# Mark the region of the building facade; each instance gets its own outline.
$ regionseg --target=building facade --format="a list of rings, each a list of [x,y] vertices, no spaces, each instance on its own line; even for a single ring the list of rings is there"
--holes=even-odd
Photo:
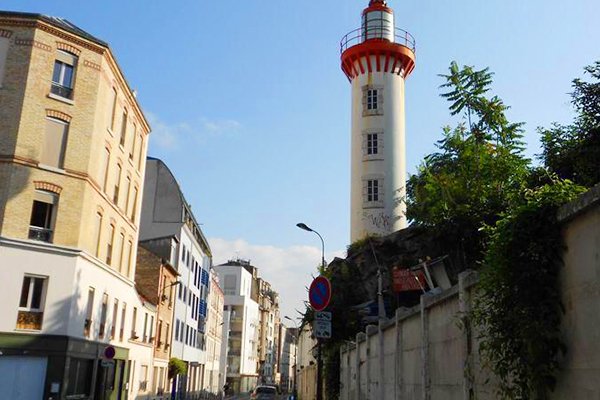
[[[222,371],[220,367],[220,363],[224,321],[223,315],[224,311],[224,294],[219,284],[218,276],[215,270],[211,268],[210,273],[210,290],[208,298],[207,335],[207,356],[204,386],[207,391],[216,394],[221,392],[223,386]]]
[[[227,344],[227,368],[226,381],[231,393],[243,393],[254,389],[258,382],[259,376],[259,337],[260,317],[259,306],[252,296],[257,293],[253,279],[256,275],[256,270],[248,261],[234,260],[215,267],[225,295],[224,299],[225,307],[230,316],[229,320],[230,324],[229,336]]]
[[[150,128],[108,45],[63,19],[28,13],[0,12],[0,281],[4,282],[0,296],[0,372],[0,398],[41,398],[64,399],[68,396],[101,399],[128,396],[132,398],[145,389],[138,374],[152,362],[151,346],[144,341],[142,315],[149,320],[154,316],[153,305],[140,299],[134,285],[136,252],[139,228],[140,201],[144,180],[146,151]],[[115,348],[114,362],[102,363],[102,354],[109,345]]]
[[[341,43],[341,55],[342,69],[352,86],[351,157],[351,241],[355,242],[369,234],[385,235],[406,227],[405,102],[404,90],[405,80],[414,69],[415,61],[415,43],[410,33],[396,28],[392,11],[383,0],[371,0],[368,7],[363,11],[361,27],[345,36]]]
[[[179,274],[170,262],[171,255],[165,259],[152,251],[161,252],[164,248],[168,251],[176,247],[178,241],[174,236],[160,239],[140,242],[137,253],[136,286],[141,294],[156,305],[156,317],[154,321],[154,335],[150,337],[153,348],[153,355],[152,384],[150,390],[154,400],[170,399],[171,383],[168,374],[168,365],[171,353],[172,330],[174,310]]]
[[[165,164],[159,159],[148,157],[146,164],[146,171],[140,228],[140,240],[144,241],[174,236],[177,240],[175,249],[171,248],[176,257],[172,257],[174,266],[179,276],[180,283],[178,287],[174,311],[174,321],[172,327],[171,356],[183,360],[187,366],[187,376],[177,378],[175,385],[177,392],[183,395],[195,396],[205,389],[203,385],[206,365],[206,336],[207,298],[210,284],[209,271],[211,267],[211,254],[209,245],[186,200],[181,189],[174,176]]]
[[[317,342],[312,336],[312,328],[307,324],[300,327],[298,339],[297,367],[296,370],[296,385],[297,395],[299,400],[312,400],[316,399],[317,389],[317,362],[313,352],[317,346]]]
[[[278,383],[276,377],[277,373],[278,347],[279,306],[279,296],[271,287],[270,283],[261,278],[257,278],[258,294],[258,300],[260,316],[259,341],[259,361],[260,383],[273,384]]]

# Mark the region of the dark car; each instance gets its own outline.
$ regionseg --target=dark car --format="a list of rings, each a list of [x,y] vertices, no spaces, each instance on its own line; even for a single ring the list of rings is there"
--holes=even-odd
[[[275,387],[273,386],[258,386],[253,392],[251,396],[251,399],[256,400],[275,400],[277,396],[277,391]]]

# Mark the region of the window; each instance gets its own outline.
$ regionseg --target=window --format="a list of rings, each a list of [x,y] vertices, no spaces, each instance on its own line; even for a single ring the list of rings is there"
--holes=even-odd
[[[133,247],[132,245],[132,241],[130,240],[127,245],[127,260],[128,266],[127,273],[127,277],[131,277],[132,271],[132,251]]]
[[[125,303],[123,303],[123,305],[121,315],[121,323],[120,327],[119,340],[122,342],[124,338],[124,334],[126,317],[127,304]]]
[[[54,193],[40,190],[36,190],[34,196],[30,220],[30,224],[28,238],[34,240],[52,243],[53,239],[54,222],[58,200],[58,196]]]
[[[162,324],[163,324],[162,320],[159,319],[157,329],[156,347],[157,346],[159,349],[163,343],[162,340]]]
[[[118,320],[118,307],[119,303],[118,299],[115,299],[114,302],[112,318],[112,325],[111,330],[110,339],[114,339],[116,334],[116,328]]]
[[[102,189],[105,193],[106,192],[108,179],[109,170],[110,158],[110,153],[109,149],[105,148],[105,150],[103,154],[103,170]]]
[[[153,343],[155,338],[154,337],[153,335],[154,331],[153,332],[154,324],[154,316],[151,315],[150,318],[149,333],[148,338],[149,336],[149,342],[152,343]]]
[[[75,358],[71,357],[69,360],[69,364],[68,371],[69,375],[66,390],[66,396],[74,396],[74,398],[80,398],[89,396],[91,393],[91,384],[93,380],[94,359],[89,359]]]
[[[124,147],[126,142],[127,126],[127,122],[128,116],[127,111],[125,108],[122,115],[121,133],[120,140],[120,145]]]
[[[95,292],[94,288],[90,287],[88,291],[88,298],[86,310],[86,314],[84,326],[84,336],[89,337],[90,337],[91,333],[92,321],[93,312],[94,296]]]
[[[124,206],[125,213],[129,208],[130,196],[131,182],[131,178],[128,176],[127,175],[126,182],[126,188],[125,186],[126,194],[126,198]]]
[[[107,245],[106,264],[111,265],[112,263],[112,253],[114,241],[114,233],[115,229],[114,225],[111,224],[109,227],[109,235]]]
[[[368,180],[367,183],[367,201],[370,202],[374,202],[379,201],[379,180],[375,179],[373,180]]]
[[[63,168],[64,160],[66,149],[69,126],[69,123],[52,117],[47,117],[45,126],[44,139],[42,143],[42,148],[40,158],[40,163],[44,165],[61,169]]]
[[[142,136],[140,134],[139,139],[139,150],[138,167],[137,165],[139,171],[140,169],[141,171],[143,159],[143,151],[144,141]]]
[[[136,210],[136,206],[138,195],[138,188],[136,187],[135,186],[134,190],[132,206],[131,215],[130,217],[131,221],[135,221]]]
[[[179,340],[179,332],[180,326],[179,319],[176,319],[175,337],[176,340]]]
[[[134,160],[133,155],[135,151],[137,139],[137,128],[135,124],[133,124],[133,139],[132,137],[133,142],[131,147],[129,150],[129,158],[132,162]]]
[[[133,309],[132,319],[131,332],[131,339],[134,340],[138,338],[138,337],[136,334],[136,329],[137,309],[135,306]]]
[[[106,327],[107,318],[108,304],[108,295],[105,293],[102,298],[101,309],[100,321],[99,334],[98,333],[99,338],[103,338],[105,333]]]
[[[48,278],[45,277],[25,275],[23,281],[19,305],[16,329],[41,330],[42,325],[44,304]]]
[[[123,273],[124,260],[123,259],[125,252],[125,237],[123,233],[120,233],[119,238],[119,246],[117,252],[118,262],[117,260],[118,265],[117,268],[120,273]]]
[[[372,134],[367,134],[367,155],[373,155],[378,154],[378,135],[379,134],[376,133]]]
[[[170,325],[171,324],[167,323],[165,325],[165,352],[170,346]]]
[[[57,52],[52,79],[51,93],[58,96],[69,99],[73,99],[73,89],[74,83],[75,67],[77,64],[77,56],[61,50],[57,50]]]
[[[140,383],[140,391],[146,391],[147,389],[147,383],[148,366],[144,365],[141,366]]]
[[[115,88],[112,88],[111,93],[111,100],[109,104],[111,104],[111,110],[109,115],[108,126],[111,131],[114,131],[114,126],[116,113],[117,99],[117,92]]]
[[[96,247],[95,252],[96,257],[99,257],[100,249],[102,220],[103,218],[102,214],[98,213],[96,214],[95,225],[95,242]]]
[[[376,89],[368,89],[367,92],[367,110],[377,110],[378,108],[378,90]]]
[[[10,43],[10,39],[6,37],[0,37],[0,87],[1,89],[2,85],[4,74],[8,50]]]
[[[117,171],[113,197],[113,203],[118,206],[119,193],[121,177],[122,173],[122,169],[120,165],[117,165]]]
[[[148,313],[145,313],[144,322],[143,334],[142,339],[143,342],[147,342],[148,341],[147,332],[148,317]]]

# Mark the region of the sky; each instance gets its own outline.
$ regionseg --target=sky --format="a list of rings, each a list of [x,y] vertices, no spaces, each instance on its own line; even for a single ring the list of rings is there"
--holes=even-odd
[[[303,221],[324,236],[327,260],[344,254],[349,241],[350,147],[350,85],[340,69],[339,40],[360,25],[360,15],[368,0],[238,0],[232,1],[184,0],[170,1],[138,0],[119,1],[39,0],[1,0],[0,9],[43,13],[64,18],[109,43],[152,127],[149,155],[163,159],[177,178],[196,217],[212,246],[214,265],[238,257],[249,259],[281,295],[282,315],[297,316],[321,254],[319,237],[294,226]],[[477,0],[392,0],[387,3],[396,11],[396,25],[413,33],[417,47],[416,68],[406,83],[407,167],[413,173],[425,155],[434,152],[444,126],[458,124],[461,118],[449,116],[448,103],[439,97],[440,74],[446,73],[451,61],[495,72],[492,91],[512,107],[508,114],[511,121],[525,122],[526,154],[533,159],[540,150],[536,128],[556,122],[567,123],[574,117],[569,101],[572,79],[582,75],[583,67],[600,58],[598,45],[600,5],[598,0],[557,1]]]

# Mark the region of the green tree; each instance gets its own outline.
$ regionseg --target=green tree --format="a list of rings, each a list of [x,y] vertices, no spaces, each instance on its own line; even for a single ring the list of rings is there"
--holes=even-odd
[[[591,76],[593,81],[589,82],[579,79],[573,79],[572,103],[577,114],[574,122],[570,125],[553,124],[551,128],[547,129],[539,128],[542,143],[543,151],[540,157],[546,167],[561,178],[570,180],[581,185],[589,187],[600,182],[600,169],[598,165],[600,158],[600,61],[585,68],[585,73]]]
[[[452,103],[449,107],[452,115],[463,115],[468,123],[460,122],[455,128],[445,127],[443,131],[444,138],[437,143],[439,151],[427,156],[416,174],[410,177],[407,186],[408,199],[407,204],[408,217],[414,224],[431,228],[449,239],[449,247],[464,249],[462,257],[469,266],[481,259],[484,237],[481,230],[482,226],[495,224],[501,213],[508,209],[513,201],[517,200],[523,188],[529,168],[529,160],[523,156],[522,123],[511,123],[506,116],[507,106],[496,96],[488,97],[493,75],[488,69],[479,70],[466,66],[461,69],[453,61],[448,75],[440,75],[447,81],[440,87],[449,90],[441,95]]]

